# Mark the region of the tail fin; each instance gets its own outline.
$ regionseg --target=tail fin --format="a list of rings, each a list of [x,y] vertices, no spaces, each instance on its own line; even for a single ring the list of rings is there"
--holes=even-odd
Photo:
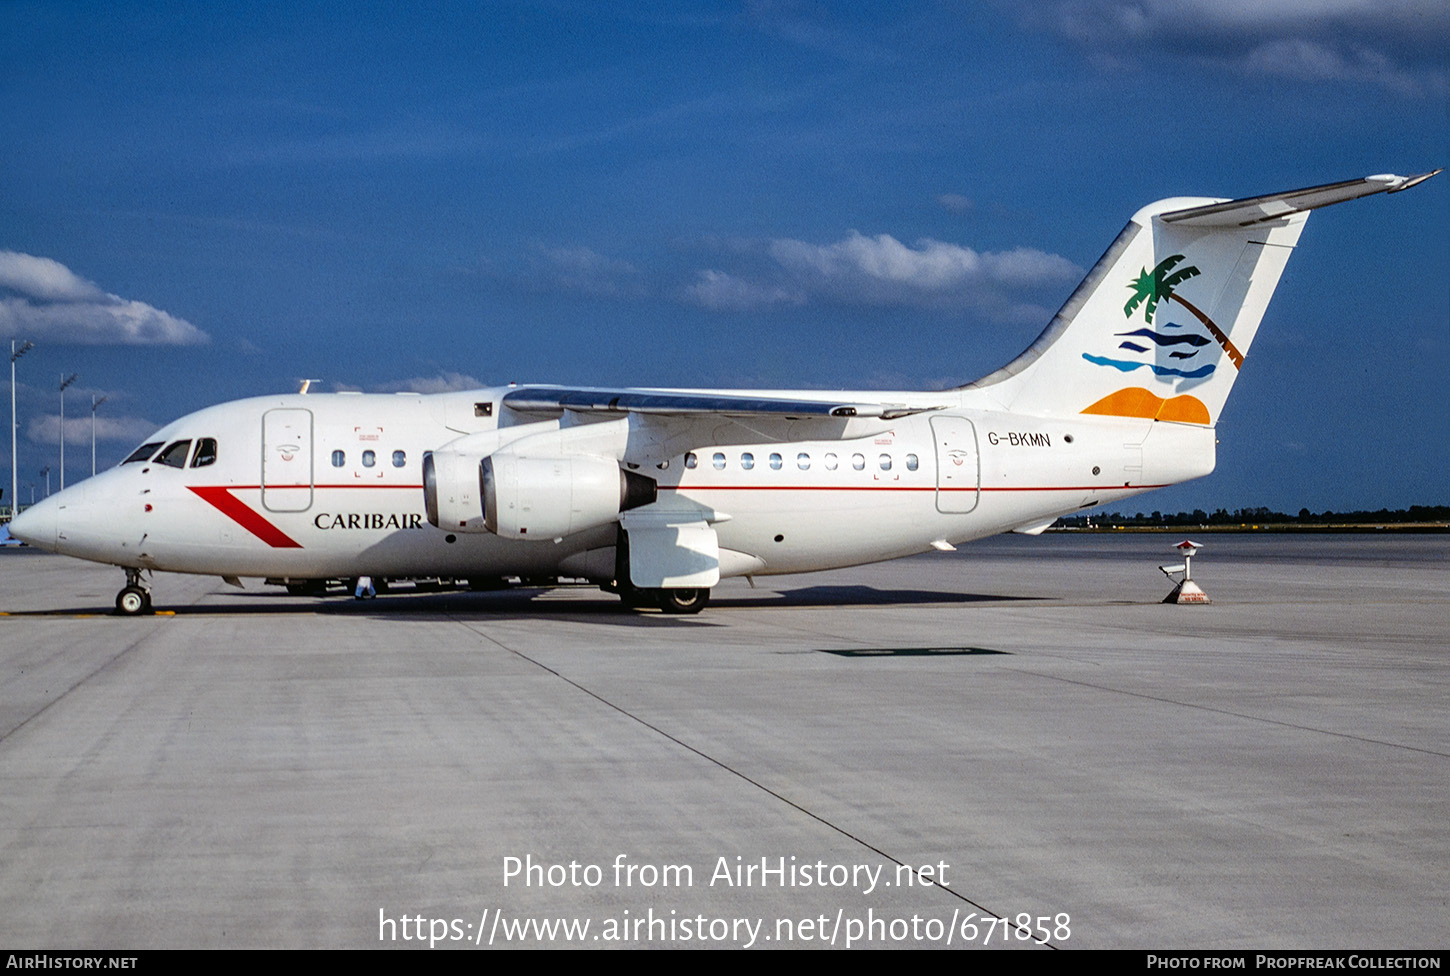
[[[1387,175],[1233,201],[1192,198],[1165,199],[1139,210],[1031,347],[1012,363],[968,387],[990,393],[1006,408],[1025,413],[1092,414],[1146,418],[1212,426],[1217,420],[1310,209],[1381,192],[1398,192],[1433,176],[1437,171],[1410,177]]]

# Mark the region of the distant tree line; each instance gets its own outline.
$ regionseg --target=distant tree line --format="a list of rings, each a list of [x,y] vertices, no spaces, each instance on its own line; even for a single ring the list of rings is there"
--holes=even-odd
[[[1210,513],[1200,509],[1175,513],[1152,512],[1131,514],[1111,512],[1063,517],[1058,520],[1055,527],[1082,528],[1110,525],[1133,527],[1207,526],[1253,524],[1321,525],[1326,524],[1389,524],[1450,522],[1450,506],[1415,506],[1405,509],[1391,510],[1338,512],[1327,511],[1316,513],[1302,507],[1297,515],[1274,511],[1266,507],[1243,508],[1230,511],[1220,508]]]

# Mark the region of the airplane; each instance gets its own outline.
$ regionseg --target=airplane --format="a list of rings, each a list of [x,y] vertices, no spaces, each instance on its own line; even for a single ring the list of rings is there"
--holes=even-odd
[[[909,556],[1008,531],[1038,534],[1061,516],[1209,474],[1216,464],[1215,425],[1310,210],[1368,195],[1404,191],[1441,170],[1407,177],[1384,175],[1243,199],[1171,198],[1140,208],[1035,341],[1011,363],[962,388],[924,393],[585,388],[528,384],[428,395],[302,394],[261,396],[202,409],[161,428],[120,464],[26,509],[9,523],[12,535],[38,548],[122,567],[127,580],[114,601],[122,616],[152,611],[146,570],[302,581],[342,578],[584,578],[619,596],[627,606],[681,614],[699,612],[720,579],[824,570]]]

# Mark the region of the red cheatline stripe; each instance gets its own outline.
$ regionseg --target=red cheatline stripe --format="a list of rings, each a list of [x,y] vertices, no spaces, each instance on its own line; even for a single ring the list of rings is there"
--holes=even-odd
[[[301,544],[291,538],[257,512],[231,494],[232,489],[224,486],[209,486],[203,487],[189,486],[190,490],[258,538],[274,548],[303,548]]]
[[[313,488],[317,490],[386,489],[411,490],[422,490],[423,484],[404,484],[359,482],[340,484],[319,484],[315,485],[303,484],[292,485],[282,484],[270,484],[265,486],[268,490]],[[230,491],[245,490],[259,490],[264,486],[258,485],[236,485],[228,487]]]
[[[728,486],[722,485],[661,485],[659,490],[666,491],[866,491],[891,492],[974,492],[979,490],[983,492],[1099,491],[1111,491],[1123,487],[1137,489],[1153,489],[1170,486],[1166,483],[1160,484],[1069,486],[1008,486],[998,487],[984,486],[979,489],[974,487],[944,487],[926,486],[918,487],[883,485],[877,486],[807,486],[773,485]]]

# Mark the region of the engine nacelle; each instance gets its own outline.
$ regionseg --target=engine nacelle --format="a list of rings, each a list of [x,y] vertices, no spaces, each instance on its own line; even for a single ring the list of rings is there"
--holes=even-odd
[[[432,525],[446,531],[467,533],[488,531],[484,518],[481,456],[446,452],[426,452],[423,457],[423,483],[427,518]]]
[[[529,458],[501,452],[483,459],[482,470],[484,525],[503,538],[530,540],[551,540],[614,522],[621,512],[653,502],[657,496],[657,484],[653,480],[622,468],[615,459],[583,455],[555,458]]]

